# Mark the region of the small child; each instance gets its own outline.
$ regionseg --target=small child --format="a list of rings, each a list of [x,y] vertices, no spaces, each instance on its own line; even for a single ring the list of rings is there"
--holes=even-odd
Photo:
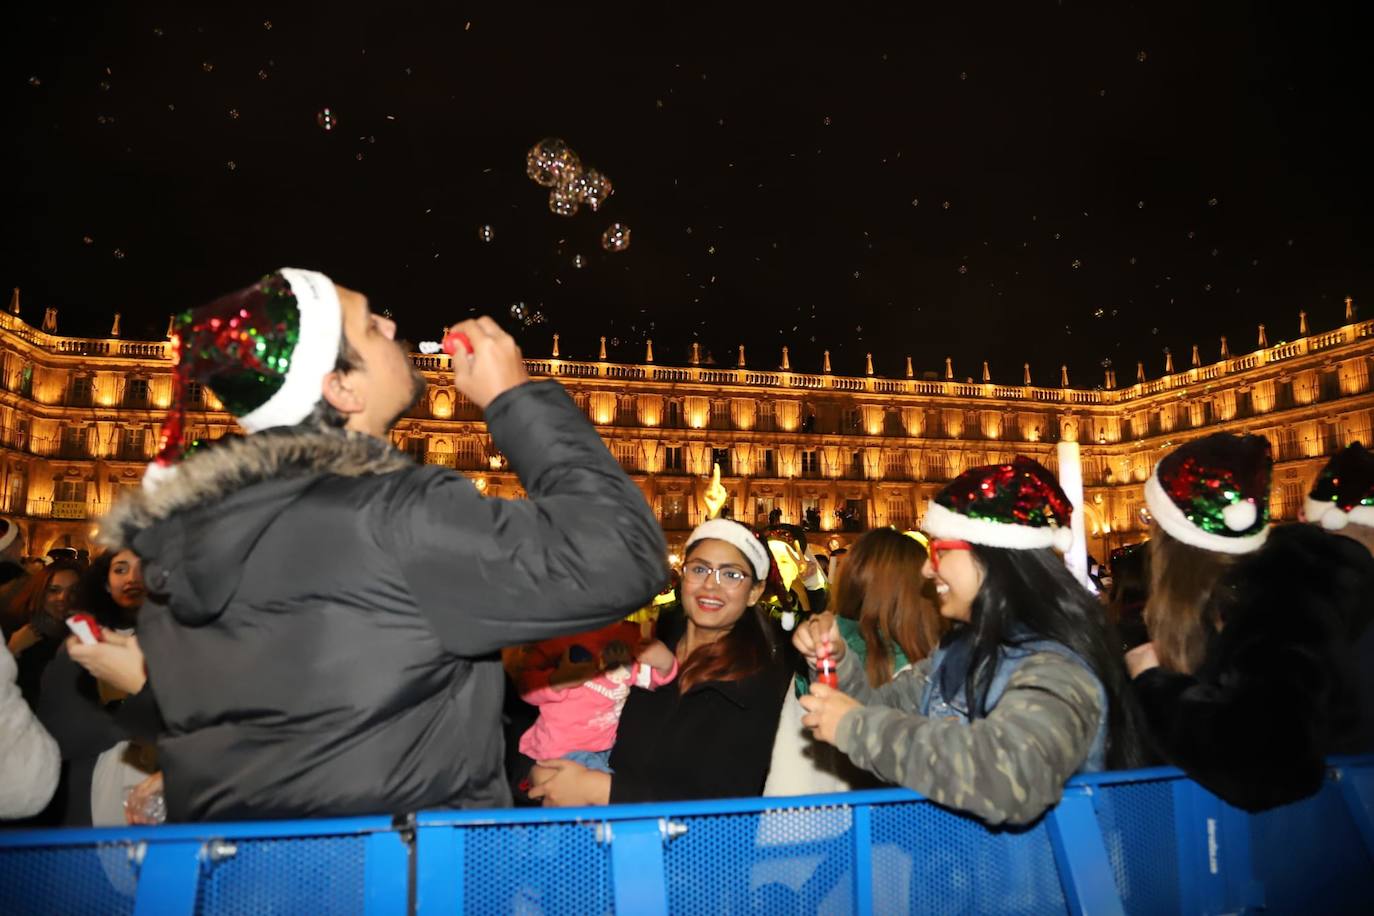
[[[539,718],[519,739],[519,752],[532,760],[569,759],[597,771],[612,772],[609,766],[610,751],[615,741],[620,715],[632,685],[651,690],[673,681],[678,672],[677,657],[658,639],[645,643],[634,657],[625,641],[616,638],[604,644],[599,654],[580,641],[570,644],[554,669],[527,669],[517,678],[523,701],[539,708]]]

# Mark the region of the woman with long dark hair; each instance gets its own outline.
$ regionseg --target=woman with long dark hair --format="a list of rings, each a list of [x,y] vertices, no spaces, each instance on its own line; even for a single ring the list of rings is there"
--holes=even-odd
[[[1354,649],[1374,610],[1374,561],[1360,545],[1313,524],[1269,525],[1272,464],[1269,442],[1261,437],[1214,434],[1182,446],[1161,460],[1146,487],[1146,500],[1154,519],[1149,550],[1151,589],[1144,614],[1150,640],[1125,656],[1155,744],[1164,757],[1218,796],[1236,806],[1255,812],[1299,799],[1319,791],[1325,779],[1327,754],[1360,751],[1359,662]]]
[[[915,789],[939,803],[994,823],[1029,823],[1058,801],[1065,781],[1074,773],[1140,765],[1144,761],[1136,734],[1138,715],[1114,639],[1109,636],[1100,605],[1067,569],[1059,552],[1069,547],[1072,506],[1051,473],[1030,458],[1018,457],[1012,463],[970,469],[945,488],[931,504],[922,528],[931,539],[925,574],[935,582],[939,612],[954,626],[933,655],[875,690],[847,651],[833,620],[814,620],[796,634],[795,645],[810,662],[824,645],[838,661],[839,691],[815,683],[803,703],[809,711],[804,722],[820,740],[835,744],[859,765],[888,781]]]
[[[680,611],[667,611],[659,617],[657,635],[675,655],[680,666],[677,679],[652,691],[632,691],[624,707],[610,761],[613,773],[595,772],[569,760],[542,761],[532,770],[530,797],[552,807],[674,799],[755,796],[762,792],[783,699],[791,674],[788,647],[760,602],[773,564],[767,548],[749,528],[723,517],[701,524],[688,539],[683,566]]]
[[[42,673],[57,653],[69,632],[63,622],[73,609],[81,573],[75,564],[59,561],[46,566],[39,572],[29,575],[4,612],[13,632],[8,641],[8,650],[15,656],[18,667],[18,684],[25,699],[32,708],[38,703]]]

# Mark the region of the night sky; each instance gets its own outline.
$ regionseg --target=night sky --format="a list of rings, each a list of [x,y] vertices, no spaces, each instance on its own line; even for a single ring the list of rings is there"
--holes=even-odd
[[[1374,187],[1365,140],[1374,93],[1365,46],[1371,22],[1356,4],[1022,2],[864,5],[702,4],[327,3],[225,4],[201,12],[172,4],[24,4],[8,9],[3,66],[9,171],[0,287],[22,287],[25,319],[38,324],[44,306],[59,306],[61,333],[103,335],[121,310],[125,336],[161,338],[169,312],[205,302],[281,265],[314,267],[367,294],[417,341],[473,311],[497,314],[532,356],[546,356],[558,330],[565,358],[596,358],[596,336],[607,335],[613,360],[640,361],[647,335],[660,362],[685,363],[693,339],[727,366],[743,342],[752,367],[774,368],[786,343],[796,371],[819,371],[821,349],[830,348],[836,373],[859,374],[870,350],[879,375],[901,376],[906,353],[921,373],[952,357],[957,377],[979,376],[987,358],[995,381],[1019,384],[1027,360],[1038,384],[1057,384],[1062,361],[1082,388],[1101,384],[1105,359],[1129,385],[1138,359],[1157,377],[1168,346],[1182,369],[1195,342],[1210,363],[1227,333],[1234,353],[1252,350],[1261,320],[1272,343],[1295,336],[1300,307],[1316,332],[1340,324],[1346,294],[1374,311]],[[615,194],[599,211],[559,218],[524,171],[526,150],[546,136],[560,137],[614,182]],[[599,239],[613,221],[631,227],[630,248],[607,253]],[[546,320],[525,326],[509,316],[515,302]],[[338,125],[326,132],[317,115],[327,106]]]

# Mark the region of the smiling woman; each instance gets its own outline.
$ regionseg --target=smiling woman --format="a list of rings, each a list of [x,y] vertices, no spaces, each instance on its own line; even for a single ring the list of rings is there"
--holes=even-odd
[[[687,541],[679,608],[660,615],[657,636],[675,653],[681,667],[677,680],[654,691],[633,691],[625,706],[610,761],[613,774],[591,772],[570,761],[547,761],[534,769],[531,796],[554,806],[695,798],[755,796],[762,792],[784,694],[791,677],[790,653],[767,614],[758,606],[771,568],[771,558],[759,538],[745,525],[717,518],[698,527]]]

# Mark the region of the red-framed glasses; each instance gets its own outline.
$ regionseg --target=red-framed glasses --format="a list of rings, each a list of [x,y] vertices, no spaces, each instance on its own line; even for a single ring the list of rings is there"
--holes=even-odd
[[[938,573],[941,552],[955,550],[971,550],[973,545],[969,542],[962,540],[930,539],[928,554],[931,560],[932,570]]]

